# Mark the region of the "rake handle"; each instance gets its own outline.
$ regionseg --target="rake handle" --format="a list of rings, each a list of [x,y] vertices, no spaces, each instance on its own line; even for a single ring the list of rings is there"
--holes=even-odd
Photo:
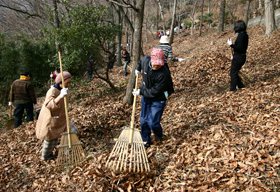
[[[9,106],[9,118],[12,118],[13,114],[13,110],[12,106],[13,105]]]
[[[66,123],[68,136],[68,145],[70,149],[72,146],[71,135],[70,128],[70,124],[69,119],[67,105],[68,107],[67,99],[66,95],[63,99],[64,99],[64,106],[66,119]],[[62,61],[61,56],[61,52],[59,48],[58,53],[60,68],[60,70],[62,82],[62,88],[65,88],[65,84],[63,74]]]
[[[134,130],[135,117],[136,103],[137,96],[135,94],[133,100],[133,105],[131,119],[130,126],[131,130],[130,132],[129,143],[132,143],[133,140]],[[136,90],[137,89],[138,79],[138,74],[136,74],[135,87],[134,89]]]

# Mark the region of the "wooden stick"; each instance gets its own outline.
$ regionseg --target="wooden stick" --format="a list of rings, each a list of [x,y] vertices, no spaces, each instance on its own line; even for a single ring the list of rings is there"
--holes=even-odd
[[[133,108],[131,117],[130,128],[131,128],[130,141],[128,142],[132,143],[133,139],[134,128],[135,114],[136,104],[136,100],[137,96],[135,95],[134,94],[133,104]],[[136,74],[135,86],[135,90],[137,90],[138,78],[138,74]]]
[[[67,104],[68,106],[67,102],[67,98],[65,95],[64,100],[64,106],[66,118],[66,123],[68,135],[68,144],[70,149],[72,144],[71,141],[70,130],[70,126],[68,113]],[[60,71],[62,82],[62,88],[65,88],[65,86],[63,74],[62,61],[61,56],[61,52],[62,51],[58,50],[58,54],[60,66]]]

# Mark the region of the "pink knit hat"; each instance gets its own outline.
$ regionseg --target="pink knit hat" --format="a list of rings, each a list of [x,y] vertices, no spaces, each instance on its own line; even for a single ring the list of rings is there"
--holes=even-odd
[[[164,53],[162,49],[158,48],[153,48],[151,52],[151,63],[156,65],[163,66],[164,66]]]
[[[71,74],[67,71],[63,71],[63,76],[64,80],[71,78]],[[56,83],[58,84],[62,82],[61,73],[60,73],[56,76],[55,80],[55,84]]]

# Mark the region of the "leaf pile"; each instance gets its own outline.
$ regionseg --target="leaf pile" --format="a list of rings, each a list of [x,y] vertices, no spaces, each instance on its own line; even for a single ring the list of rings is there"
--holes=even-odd
[[[249,80],[246,84],[246,88],[233,93],[228,91],[229,82],[230,50],[225,42],[233,34],[229,31],[222,34],[208,33],[201,37],[195,36],[191,37],[183,34],[176,38],[173,47],[176,55],[190,59],[170,65],[175,85],[175,94],[171,96],[163,116],[162,123],[167,138],[161,143],[155,143],[147,151],[152,171],[148,174],[113,173],[105,168],[105,163],[114,144],[113,138],[118,137],[122,127],[129,124],[131,108],[122,104],[127,79],[122,78],[115,68],[112,75],[114,82],[118,83],[119,90],[114,92],[110,91],[99,81],[95,79],[89,84],[74,87],[70,99],[70,115],[79,129],[79,137],[88,155],[87,160],[75,168],[64,171],[57,169],[54,161],[44,162],[40,160],[41,142],[35,138],[34,123],[25,124],[20,128],[1,133],[0,160],[0,188],[4,191],[173,191],[280,191],[280,141],[280,100],[279,96],[280,88],[279,68],[280,54],[280,31],[276,31],[271,37],[265,37],[262,27],[255,27],[248,30],[250,39],[247,61],[242,71]],[[137,113],[139,114],[140,107],[138,102]]]

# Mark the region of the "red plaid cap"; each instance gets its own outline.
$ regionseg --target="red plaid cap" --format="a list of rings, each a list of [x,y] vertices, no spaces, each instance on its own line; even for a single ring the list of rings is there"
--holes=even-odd
[[[164,53],[162,49],[158,48],[153,48],[151,52],[151,63],[157,65],[164,66]]]

